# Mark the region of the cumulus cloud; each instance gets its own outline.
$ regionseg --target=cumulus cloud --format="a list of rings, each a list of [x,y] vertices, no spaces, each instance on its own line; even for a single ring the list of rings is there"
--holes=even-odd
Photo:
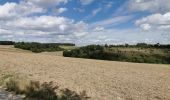
[[[78,22],[76,22],[73,20],[65,17],[61,17],[57,15],[67,10],[67,8],[59,8],[55,7],[56,14],[58,14],[54,16],[53,14],[48,15],[44,14],[49,9],[48,7],[54,6],[59,4],[62,3],[67,3],[67,0],[29,0],[25,1],[21,1],[18,3],[8,3],[8,2],[2,5],[0,5],[0,32],[1,38],[15,40],[29,41],[33,41],[37,40],[37,41],[41,40],[41,42],[44,41],[52,41],[59,42],[64,41],[68,42],[68,41],[72,42],[76,39],[81,37],[87,34],[87,24],[82,21]],[[40,12],[40,15],[35,15]]]
[[[170,11],[170,5],[169,7],[170,3],[170,0],[130,0],[129,3],[129,10],[132,11],[143,11],[158,12],[165,12]]]
[[[156,13],[158,14],[153,14],[143,18],[136,21],[135,24],[145,30],[153,29],[162,30],[167,31],[165,30],[170,30],[170,12],[163,14]]]
[[[7,3],[3,5],[0,5],[0,19],[2,20],[10,18],[16,16],[16,15],[13,11],[11,14],[11,12],[16,6],[16,4],[14,3]]]
[[[20,2],[19,4],[15,3],[7,3],[9,2],[5,3],[4,5],[0,5],[0,20],[5,20],[5,19],[7,20],[12,19],[16,17],[24,16],[35,13],[41,13],[45,11],[46,10],[39,7],[35,6],[31,4],[28,4],[24,2]]]
[[[82,30],[84,32],[86,28],[87,27],[85,23],[81,21],[82,22],[77,22],[77,23],[70,19],[64,17],[48,16],[37,16],[35,17],[25,17],[19,18],[15,20],[11,21],[7,21],[1,28],[8,28],[8,29],[21,31],[25,34],[33,34],[31,33],[38,35],[48,34],[59,35],[67,35],[71,34],[77,36],[81,36],[77,34],[80,33],[82,36]]]

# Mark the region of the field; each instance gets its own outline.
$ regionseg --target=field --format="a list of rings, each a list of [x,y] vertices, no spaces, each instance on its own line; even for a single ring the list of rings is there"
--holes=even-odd
[[[37,80],[43,82],[48,82],[53,81],[58,85],[64,88],[68,88],[72,90],[79,91],[85,90],[91,98],[90,100],[170,100],[170,65],[152,64],[141,64],[137,63],[117,62],[112,61],[94,60],[88,59],[72,58],[68,58],[54,55],[46,53],[39,53],[37,54],[22,50],[16,49],[11,46],[0,46],[0,75],[9,74],[15,74],[27,77],[32,80]]]
[[[8,52],[21,53],[31,53],[31,51],[24,50],[18,49],[13,47],[13,45],[10,45],[6,46],[0,45],[0,51]]]

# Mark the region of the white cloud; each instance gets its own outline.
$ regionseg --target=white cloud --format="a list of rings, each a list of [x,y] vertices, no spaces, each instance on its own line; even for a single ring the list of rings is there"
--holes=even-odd
[[[48,7],[52,7],[58,5],[62,3],[64,3],[64,4],[68,2],[68,0],[25,0],[26,2],[36,5],[40,6],[44,8]]]
[[[84,36],[88,33],[87,31],[88,25],[82,21],[78,22],[75,22],[74,20],[64,17],[55,16],[51,15],[44,15],[43,13],[47,11],[49,9],[44,7],[53,6],[53,4],[57,5],[61,3],[67,3],[67,0],[33,0],[28,0],[26,1],[21,1],[18,3],[8,3],[8,2],[2,5],[0,5],[0,31],[1,39],[6,39],[28,41],[47,41],[45,42],[52,41],[59,42],[63,41],[68,42],[74,41],[74,40]],[[66,8],[57,8],[54,10],[58,11],[55,13],[59,14],[62,13],[68,9]],[[37,13],[41,13],[39,16],[35,14]],[[59,36],[63,36],[62,38]],[[43,5],[46,4],[48,5]]]
[[[155,30],[151,31],[144,31],[137,29],[124,29],[120,30],[116,29],[112,28],[114,29],[105,29],[101,31],[93,31],[89,32],[92,34],[89,34],[84,37],[77,40],[76,43],[78,43],[78,45],[96,44],[123,44],[127,43],[130,44],[134,44],[142,42],[153,43],[170,43],[169,39],[170,37],[170,35],[167,34],[160,30],[159,31]],[[154,32],[154,36],[153,34]]]
[[[94,31],[103,31],[104,29],[104,27],[98,26],[96,27],[95,27]]]
[[[107,27],[119,24],[123,23],[127,21],[128,21],[134,17],[132,16],[117,16],[119,17],[115,17],[107,19],[100,21],[95,22],[91,24],[91,27],[95,27],[100,26]]]
[[[143,18],[136,21],[135,24],[145,30],[153,29],[160,30],[158,29],[162,30],[167,31],[165,30],[170,30],[170,12],[169,12],[165,14],[158,14],[160,13],[156,14],[153,14]]]
[[[95,1],[96,0],[80,0],[81,4],[84,5],[88,5]]]
[[[147,30],[151,29],[151,28],[150,24],[141,24],[140,26],[143,30]]]
[[[3,5],[0,5],[0,20],[6,19],[16,16],[16,14],[12,12],[11,14],[11,11],[16,7],[16,3],[7,3]]]
[[[54,10],[53,8],[53,13],[57,15],[58,14],[60,14],[67,11],[69,9],[65,8],[55,8]]]
[[[43,9],[39,7],[35,6],[31,4],[28,4],[24,2],[20,2],[19,4],[15,3],[7,3],[9,2],[5,3],[4,5],[0,5],[0,19],[1,21],[7,19],[5,20],[9,19],[7,20],[11,19],[15,19],[13,18],[24,16],[35,13],[40,13],[45,12],[45,9]]]
[[[170,0],[130,0],[129,5],[129,10],[132,11],[143,11],[158,12],[165,12],[170,11],[170,5],[169,7],[170,3]]]
[[[92,16],[94,16],[99,13],[102,9],[103,8],[96,8],[98,9],[94,9],[92,12]]]
[[[37,17],[38,16],[34,17],[25,17],[19,18],[13,21],[8,21],[2,26],[1,27],[15,30],[19,30],[28,31],[30,32],[30,30],[34,30],[35,33],[33,34],[38,34],[39,32],[46,34],[74,34],[72,33],[77,32],[84,31],[86,27],[86,24],[84,22],[80,22],[76,23],[72,20],[64,17],[47,16],[41,16]]]
[[[31,4],[24,2],[21,1],[20,3],[16,5],[16,8],[14,8],[14,12],[16,12],[18,14],[23,15],[27,15],[37,13],[42,13],[46,12],[46,9],[44,9],[33,4]]]

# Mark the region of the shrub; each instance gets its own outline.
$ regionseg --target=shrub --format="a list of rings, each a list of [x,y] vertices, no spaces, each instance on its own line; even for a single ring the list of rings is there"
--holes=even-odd
[[[36,81],[26,81],[29,83],[22,84],[20,80],[15,78],[11,78],[10,80],[6,82],[6,87],[7,89],[5,90],[16,93],[17,94],[25,94],[25,100],[88,100],[89,98],[86,94],[86,92],[84,91],[79,94],[74,91],[72,91],[68,89],[59,89],[59,87],[54,85],[53,82],[51,82],[47,83],[47,82],[40,84],[40,82]]]
[[[6,83],[6,90],[9,91],[15,91],[13,92],[17,93],[19,92],[19,88],[18,83],[16,80],[11,79],[7,82]]]
[[[87,96],[87,95],[85,91],[84,91],[79,94],[78,94],[75,92],[68,89],[64,89],[60,91],[62,92],[62,93],[59,100],[87,100],[90,98],[88,97]]]
[[[58,86],[53,86],[53,83],[52,82],[48,83],[44,82],[46,83],[40,84],[39,82],[31,81],[29,86],[26,87],[26,93],[25,93],[27,98],[33,98],[39,100],[39,99],[42,100],[58,100],[58,97],[55,91],[56,90],[58,89]]]

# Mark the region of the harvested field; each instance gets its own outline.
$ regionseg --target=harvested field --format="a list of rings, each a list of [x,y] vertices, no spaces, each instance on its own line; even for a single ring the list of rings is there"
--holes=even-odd
[[[78,92],[84,90],[87,92],[88,96],[90,96],[92,100],[170,100],[170,65],[142,64],[135,63],[119,62],[110,61],[94,60],[87,59],[71,58],[67,58],[59,56],[44,54],[42,53],[38,54],[22,52],[15,52],[10,50],[6,51],[0,47],[0,74],[16,74],[26,76],[31,79],[36,80],[43,82],[53,81],[60,86],[64,88],[68,88],[74,90]]]

